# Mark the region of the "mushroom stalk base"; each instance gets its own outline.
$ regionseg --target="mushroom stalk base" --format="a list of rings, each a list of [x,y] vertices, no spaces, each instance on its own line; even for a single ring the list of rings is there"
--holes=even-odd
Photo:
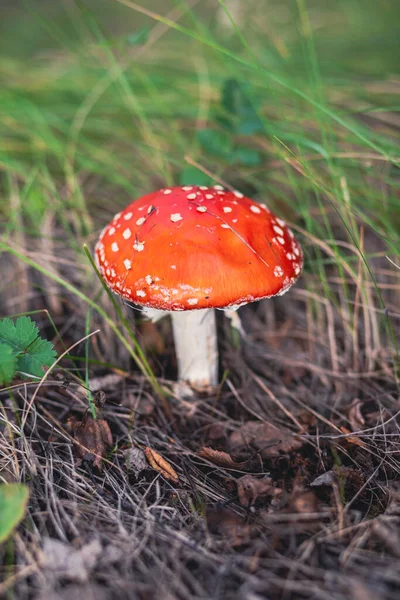
[[[191,384],[204,387],[218,385],[218,355],[215,313],[214,309],[201,309],[181,312],[176,311],[171,313],[173,332],[178,368],[178,380],[184,380]]]

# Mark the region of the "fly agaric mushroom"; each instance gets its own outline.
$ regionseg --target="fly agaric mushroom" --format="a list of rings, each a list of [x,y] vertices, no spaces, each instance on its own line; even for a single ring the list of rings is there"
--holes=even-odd
[[[133,202],[123,211],[115,215],[111,222],[102,232],[95,248],[96,261],[102,276],[113,292],[151,312],[153,317],[171,313],[179,380],[201,386],[216,385],[218,381],[218,359],[214,308],[234,310],[247,303],[285,293],[297,279],[302,269],[303,258],[301,249],[293,234],[283,220],[272,214],[264,204],[257,204],[239,192],[226,191],[217,184],[212,188],[201,186],[189,186],[166,188],[149,194]]]

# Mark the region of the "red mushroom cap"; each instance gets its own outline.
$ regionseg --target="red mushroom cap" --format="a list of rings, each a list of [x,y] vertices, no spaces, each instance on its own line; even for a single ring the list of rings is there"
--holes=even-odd
[[[158,309],[174,311],[207,308],[222,308],[233,307],[286,292],[296,280],[302,270],[303,258],[301,249],[293,234],[284,221],[271,213],[265,205],[256,203],[237,192],[224,191],[222,187],[185,186],[163,189],[147,195],[133,202],[123,211],[117,214],[103,231],[95,249],[96,260],[100,271],[108,286],[116,293],[137,304]]]

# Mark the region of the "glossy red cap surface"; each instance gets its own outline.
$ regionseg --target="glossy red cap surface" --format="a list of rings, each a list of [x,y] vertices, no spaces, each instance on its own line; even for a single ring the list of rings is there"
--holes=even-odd
[[[159,190],[134,201],[123,211],[117,214],[103,231],[95,249],[95,257],[100,271],[108,286],[116,293],[137,304],[163,310],[184,310],[206,308],[223,308],[236,306],[286,292],[300,275],[303,263],[302,251],[293,234],[284,221],[272,214],[265,205],[256,203],[237,192],[224,191],[221,187],[185,186]]]

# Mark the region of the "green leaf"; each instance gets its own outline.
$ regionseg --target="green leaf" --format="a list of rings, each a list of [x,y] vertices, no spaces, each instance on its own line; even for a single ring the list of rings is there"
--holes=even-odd
[[[6,318],[0,321],[0,342],[4,342],[11,346],[16,352],[22,352],[39,336],[39,331],[35,323],[28,317],[23,316],[18,318],[16,322],[9,318]]]
[[[20,356],[18,361],[17,370],[24,374],[33,375],[39,377],[43,377],[43,372],[42,367],[49,367],[54,361],[56,354],[51,343],[38,337],[29,347],[25,353]]]
[[[202,147],[210,154],[218,157],[225,158],[232,150],[232,137],[228,133],[211,129],[204,129],[198,131],[196,135],[197,138]]]
[[[0,343],[9,346],[17,361],[16,370],[21,372],[25,375],[32,375],[40,377],[43,375],[42,367],[49,367],[54,361],[56,354],[51,343],[39,337],[39,331],[36,325],[30,318],[24,316],[18,318],[15,324],[11,319],[7,318],[0,321]]]
[[[15,375],[17,360],[16,354],[14,353],[12,348],[8,345],[0,342],[0,385],[6,384],[6,385],[10,383]]]
[[[21,521],[25,512],[29,496],[29,491],[27,487],[21,484],[14,483],[10,484],[0,484],[0,542],[2,542],[8,538],[12,533],[14,529]]]
[[[233,122],[237,133],[244,135],[248,135],[265,131],[264,125],[257,112],[258,102],[254,97],[254,93],[249,84],[240,82],[233,78],[225,81],[222,88],[221,97],[221,107],[233,117]]]
[[[231,156],[231,162],[238,162],[246,166],[257,166],[261,163],[262,159],[261,154],[256,150],[244,147],[240,147],[235,149]]]
[[[215,181],[210,177],[195,167],[188,165],[182,170],[180,174],[179,181],[180,185],[202,185],[211,186]]]

